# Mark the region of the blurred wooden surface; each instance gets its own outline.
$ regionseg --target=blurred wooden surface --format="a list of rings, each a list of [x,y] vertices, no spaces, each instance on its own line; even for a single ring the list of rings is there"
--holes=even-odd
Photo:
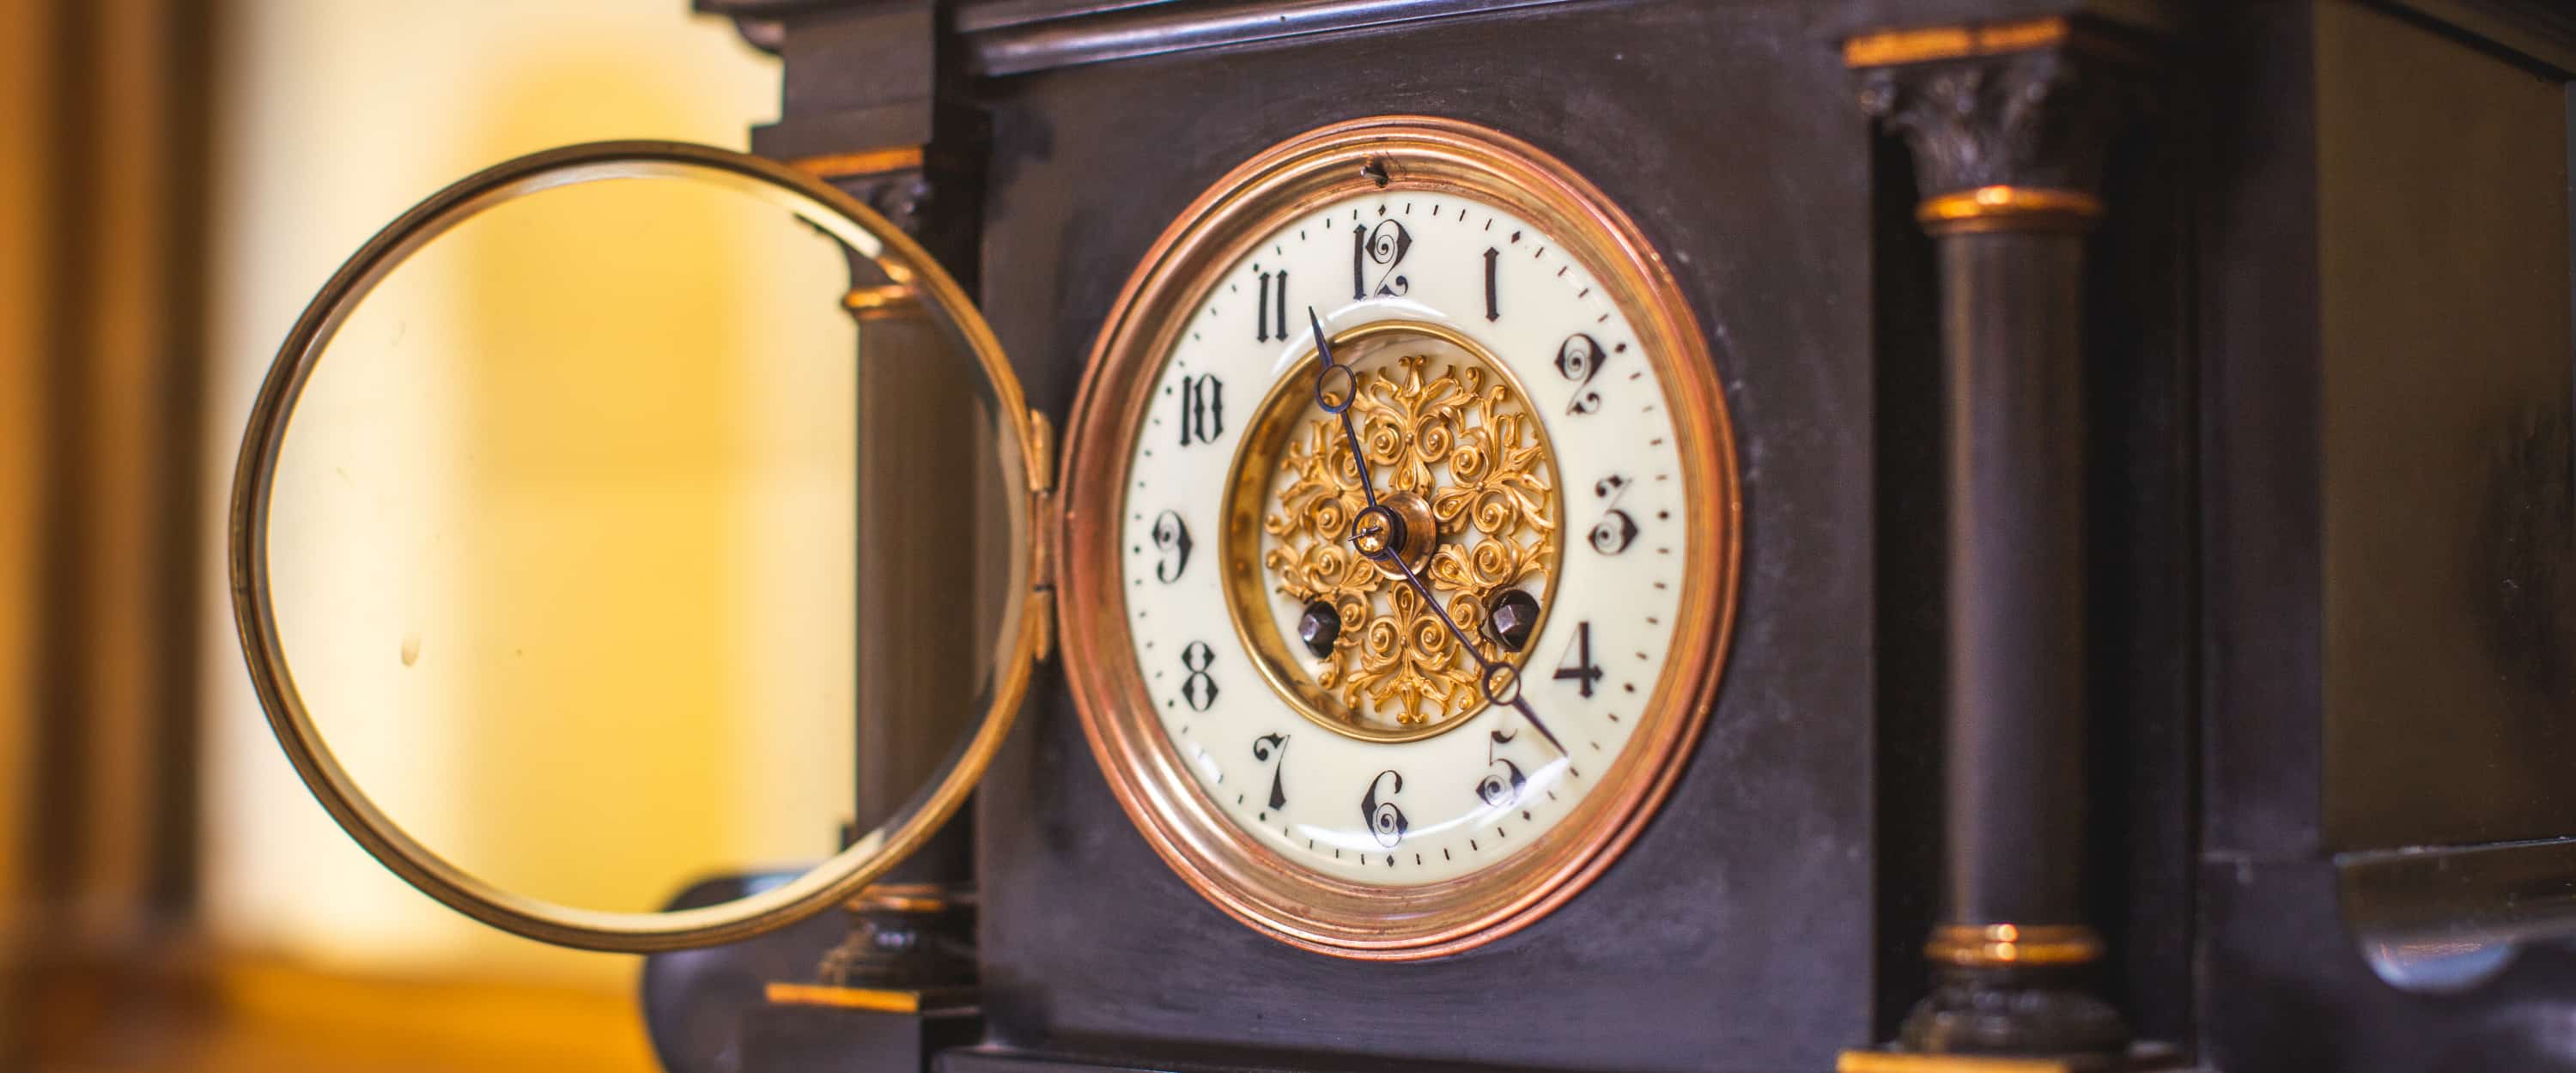
[[[331,970],[260,958],[228,958],[200,968],[178,968],[144,982],[78,974],[57,979],[40,1002],[37,1067],[47,1073],[350,1073],[502,1073],[579,1070],[588,1073],[652,1073],[657,1069],[631,994],[616,990],[507,984],[469,978],[401,978]]]

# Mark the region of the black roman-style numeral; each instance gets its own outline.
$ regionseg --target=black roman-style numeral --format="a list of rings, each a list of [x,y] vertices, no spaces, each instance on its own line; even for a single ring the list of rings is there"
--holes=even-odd
[[[1402,791],[1405,780],[1397,771],[1384,770],[1373,778],[1361,804],[1362,812],[1376,841],[1383,847],[1391,848],[1397,845],[1409,830],[1409,822],[1403,811],[1391,798]],[[1381,788],[1388,799],[1380,799]]]
[[[1214,661],[1214,651],[1204,643],[1194,641],[1184,647],[1180,656],[1184,669],[1189,672],[1182,685],[1182,698],[1193,711],[1205,712],[1213,705],[1220,692],[1218,685],[1208,672]]]
[[[1524,772],[1510,759],[1497,755],[1498,748],[1514,741],[1517,735],[1496,729],[1489,734],[1489,771],[1479,780],[1477,791],[1479,798],[1491,806],[1498,808],[1509,807],[1518,801],[1527,781]]]
[[[1150,532],[1151,539],[1161,556],[1156,565],[1154,573],[1158,581],[1168,584],[1179,581],[1189,563],[1193,545],[1193,541],[1184,520],[1175,512],[1166,510],[1157,515]]]
[[[1498,286],[1498,265],[1500,252],[1497,248],[1489,247],[1484,253],[1484,279],[1486,314],[1489,321],[1499,321]]]
[[[1255,738],[1252,751],[1256,761],[1270,761],[1273,767],[1273,781],[1267,801],[1269,810],[1279,810],[1286,806],[1288,799],[1284,792],[1284,753],[1289,736],[1275,733]]]
[[[1607,354],[1592,336],[1577,332],[1562,343],[1555,359],[1555,367],[1564,378],[1574,382],[1576,389],[1566,410],[1570,415],[1582,415],[1596,412],[1602,407],[1602,397],[1590,385],[1598,375]]]
[[[1401,296],[1409,293],[1409,280],[1396,272],[1414,243],[1412,237],[1400,222],[1391,219],[1380,222],[1373,227],[1357,224],[1353,228],[1353,271],[1354,299]],[[1375,274],[1374,287],[1370,277],[1373,270]]]
[[[1606,675],[1593,659],[1590,638],[1590,623],[1585,621],[1579,624],[1575,642],[1569,646],[1568,661],[1555,670],[1553,676],[1555,680],[1573,680],[1578,682],[1581,697],[1589,698],[1593,695],[1595,683]]]
[[[1225,430],[1223,408],[1223,383],[1211,373],[1183,377],[1180,383],[1179,437],[1181,446],[1187,447],[1194,443],[1212,443]]]
[[[1617,506],[1619,498],[1630,481],[1623,476],[1614,473],[1595,484],[1596,496],[1606,501],[1607,508],[1600,521],[1589,531],[1588,542],[1594,550],[1604,555],[1616,555],[1625,551],[1639,535],[1639,529],[1632,516]]]
[[[1256,342],[1285,341],[1291,337],[1287,326],[1288,292],[1288,273],[1284,270],[1259,273],[1259,296],[1256,306]]]

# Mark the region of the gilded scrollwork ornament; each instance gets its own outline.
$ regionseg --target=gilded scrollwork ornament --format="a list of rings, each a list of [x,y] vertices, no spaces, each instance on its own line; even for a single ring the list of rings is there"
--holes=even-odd
[[[1483,630],[1488,610],[1504,588],[1547,589],[1556,565],[1555,479],[1535,416],[1514,388],[1477,363],[1407,355],[1358,374],[1354,409],[1364,456],[1379,494],[1421,496],[1440,536],[1420,570],[1450,616],[1476,638],[1487,660],[1515,660]],[[1286,447],[1278,466],[1289,475],[1261,524],[1273,542],[1262,558],[1279,591],[1298,602],[1327,604],[1340,615],[1341,627],[1329,653],[1316,660],[1313,679],[1356,716],[1376,715],[1405,728],[1447,721],[1483,706],[1476,662],[1417,594],[1358,553],[1349,543],[1351,522],[1367,505],[1359,464],[1334,418],[1317,417]]]

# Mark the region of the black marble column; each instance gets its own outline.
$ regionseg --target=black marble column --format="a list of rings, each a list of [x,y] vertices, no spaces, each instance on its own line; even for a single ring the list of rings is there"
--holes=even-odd
[[[2061,18],[1875,35],[1847,43],[1864,110],[1911,147],[1922,197],[1916,218],[1936,242],[1944,388],[1947,630],[1942,918],[1924,948],[1934,967],[1933,990],[1904,1023],[1903,1048],[1922,1053],[2107,1056],[2124,1050],[2129,1032],[2089,978],[2103,943],[2086,917],[2082,871],[2087,854],[2085,513],[2086,447],[2082,313],[2085,235],[2102,214],[2099,170],[2112,125],[2140,64],[2135,47]]]

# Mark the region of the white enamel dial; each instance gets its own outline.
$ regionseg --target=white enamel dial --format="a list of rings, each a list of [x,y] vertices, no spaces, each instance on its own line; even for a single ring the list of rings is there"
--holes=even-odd
[[[1560,237],[1499,207],[1461,194],[1400,190],[1363,192],[1313,208],[1262,236],[1200,292],[1151,377],[1149,407],[1125,465],[1117,523],[1127,637],[1161,729],[1216,812],[1294,865],[1362,884],[1418,887],[1494,868],[1568,817],[1605,783],[1676,651],[1689,560],[1684,462],[1667,389],[1626,314]],[[1381,498],[1408,491],[1440,517],[1417,571],[1440,603],[1489,656],[1520,664],[1527,712],[1493,704],[1474,686],[1477,662],[1417,601],[1410,583],[1346,554],[1355,488],[1330,482],[1334,453],[1351,457],[1337,425],[1317,402],[1310,307],[1360,381],[1372,483]],[[1526,593],[1518,643],[1492,612],[1509,590]],[[1332,632],[1304,628],[1309,609],[1338,599]]]

